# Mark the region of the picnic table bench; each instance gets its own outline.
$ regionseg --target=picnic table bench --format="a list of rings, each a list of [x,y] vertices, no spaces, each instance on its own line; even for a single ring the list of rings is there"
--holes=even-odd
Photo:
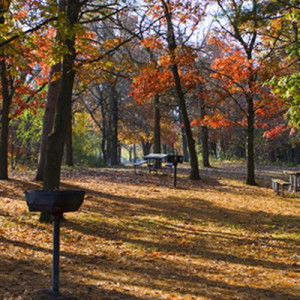
[[[291,184],[291,183],[281,179],[277,179],[273,178],[272,181],[272,189],[278,194],[279,194],[283,195],[284,193],[285,188],[289,188]]]
[[[137,174],[137,168],[147,164],[147,161],[145,160],[142,160],[138,161],[133,164],[134,168],[135,174]]]
[[[289,176],[289,181],[290,185],[289,187],[289,191],[294,192],[296,192],[300,190],[300,171],[294,170],[284,170],[283,173]]]

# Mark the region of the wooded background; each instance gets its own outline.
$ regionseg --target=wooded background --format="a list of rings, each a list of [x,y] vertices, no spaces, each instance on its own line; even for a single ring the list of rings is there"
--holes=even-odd
[[[43,180],[44,189],[53,189],[59,186],[61,164],[64,157],[66,165],[82,164],[94,167],[119,165],[126,160],[133,161],[150,152],[175,152],[183,155],[186,162],[190,162],[192,179],[200,179],[198,161],[209,168],[211,159],[245,159],[247,166],[247,184],[255,184],[255,163],[284,163],[296,164],[300,163],[299,124],[300,49],[299,42],[299,8],[297,0],[234,0],[188,1],[184,0],[126,1],[61,0],[57,1],[2,1],[0,3],[0,78],[1,94],[0,179],[8,179],[8,169],[24,165],[37,168],[36,179]]]

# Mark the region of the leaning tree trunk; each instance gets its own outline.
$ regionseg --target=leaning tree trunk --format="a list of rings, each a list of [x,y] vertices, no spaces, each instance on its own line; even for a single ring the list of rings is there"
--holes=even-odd
[[[2,90],[1,89],[2,97],[2,105],[0,125],[1,125],[0,146],[0,179],[8,179],[8,148],[9,126],[9,113],[11,101],[11,96],[9,90],[9,82],[7,74],[6,63],[5,55],[3,49],[1,49],[0,54],[0,74]],[[0,25],[3,25],[5,22],[4,13],[8,7],[4,7],[4,3],[0,3]]]
[[[43,125],[41,141],[40,152],[38,167],[35,179],[36,181],[43,180],[44,171],[46,156],[46,148],[48,136],[53,128],[53,124],[55,112],[55,108],[56,106],[59,93],[60,85],[60,78],[53,80],[53,77],[57,76],[57,74],[61,69],[61,64],[59,63],[52,66],[50,72],[48,88],[47,101],[45,112],[43,120]]]
[[[75,44],[75,30],[74,25],[78,22],[78,18],[81,4],[79,0],[66,0],[66,19],[68,36],[62,41],[68,51],[64,54],[62,68],[61,85],[56,108],[53,131],[48,137],[44,175],[43,188],[47,190],[59,189],[61,166],[68,122],[70,122],[71,115],[73,83],[74,83],[75,72],[74,67],[74,62],[76,55],[74,46]]]
[[[190,163],[191,167],[190,178],[193,179],[200,179],[197,155],[195,145],[188,115],[184,93],[182,87],[180,78],[178,68],[175,57],[175,51],[177,47],[172,20],[172,16],[168,4],[164,0],[160,0],[163,5],[167,24],[167,38],[168,48],[171,59],[171,64],[170,68],[173,75],[174,81],[174,85],[175,93],[178,105],[181,113],[186,134],[188,147],[190,155]]]

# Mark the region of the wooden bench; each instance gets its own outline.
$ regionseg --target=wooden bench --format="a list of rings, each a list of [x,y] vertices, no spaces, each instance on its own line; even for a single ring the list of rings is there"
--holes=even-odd
[[[284,195],[284,191],[285,187],[289,188],[291,184],[288,182],[281,179],[272,179],[272,189],[278,194]]]
[[[136,162],[133,164],[134,168],[135,174],[137,174],[137,168],[142,166],[148,163],[147,162],[146,160],[142,160],[137,162]]]

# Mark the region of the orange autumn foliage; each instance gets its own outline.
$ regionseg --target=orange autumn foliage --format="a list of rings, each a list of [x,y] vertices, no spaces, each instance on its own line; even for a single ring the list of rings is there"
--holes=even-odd
[[[179,47],[172,58],[170,54],[163,54],[159,59],[157,64],[153,63],[147,64],[133,80],[132,89],[130,95],[134,97],[139,104],[145,99],[149,99],[155,95],[165,93],[174,87],[174,78],[170,68],[173,63],[177,64],[179,68],[179,73],[182,85],[186,88],[192,88],[204,80],[198,68],[195,68],[195,63],[196,55],[192,50],[186,47]]]

